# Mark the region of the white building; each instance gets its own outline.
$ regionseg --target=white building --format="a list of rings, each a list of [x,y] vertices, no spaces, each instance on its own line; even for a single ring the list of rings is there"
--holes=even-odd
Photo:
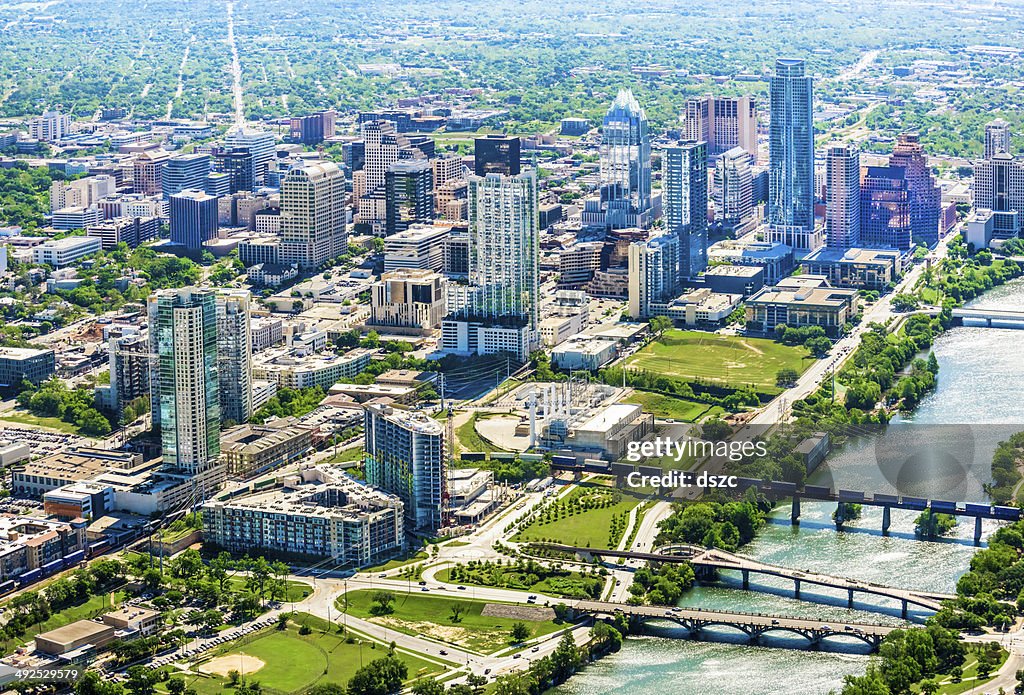
[[[101,239],[87,236],[72,236],[57,240],[50,240],[32,249],[33,262],[37,264],[47,264],[55,268],[60,268],[71,264],[86,256],[99,252],[102,247]]]

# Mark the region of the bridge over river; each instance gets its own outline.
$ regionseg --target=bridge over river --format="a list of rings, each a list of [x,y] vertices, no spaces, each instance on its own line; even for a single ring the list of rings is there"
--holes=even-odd
[[[639,620],[659,619],[674,622],[689,631],[691,637],[702,637],[708,627],[722,626],[735,628],[746,634],[751,641],[756,643],[762,635],[775,631],[787,632],[803,636],[811,647],[820,646],[831,638],[854,638],[867,644],[873,649],[877,649],[883,638],[897,627],[867,623],[848,623],[807,618],[796,618],[763,614],[676,607],[636,606],[618,603],[595,601],[579,601],[572,605],[576,611],[600,615],[624,614]]]
[[[761,562],[757,560],[718,549],[684,545],[667,546],[651,553],[611,550],[602,550],[557,544],[545,543],[540,545],[553,550],[581,555],[622,558],[664,563],[689,563],[698,575],[707,575],[719,570],[734,570],[741,574],[744,589],[750,589],[749,578],[751,573],[778,577],[794,581],[794,597],[800,600],[802,585],[813,585],[846,591],[848,600],[848,607],[853,608],[855,594],[860,593],[896,600],[900,603],[902,616],[906,619],[909,605],[915,605],[931,611],[939,611],[942,601],[957,598],[953,595],[899,588],[847,578],[797,570]]]

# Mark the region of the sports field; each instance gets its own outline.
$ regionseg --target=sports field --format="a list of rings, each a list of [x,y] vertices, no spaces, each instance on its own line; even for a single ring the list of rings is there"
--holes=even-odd
[[[282,693],[300,692],[319,682],[339,683],[343,687],[361,665],[385,655],[386,646],[361,640],[348,644],[345,635],[337,633],[336,626],[304,614],[295,614],[286,630],[267,629],[254,639],[224,645],[193,669],[200,675],[186,678],[187,686],[195,689],[199,695],[231,694],[226,677],[230,670],[236,670],[246,679],[257,681],[264,687]],[[444,667],[398,651],[397,656],[407,665],[410,680],[442,671]],[[304,623],[314,630],[308,635],[299,635],[299,627]]]
[[[652,342],[626,361],[626,366],[631,369],[640,369],[667,376],[689,380],[700,380],[736,388],[750,386],[762,391],[777,392],[776,377],[780,369],[791,368],[800,374],[815,361],[803,346],[787,346],[769,339],[716,334],[697,331],[669,330],[659,340]]]

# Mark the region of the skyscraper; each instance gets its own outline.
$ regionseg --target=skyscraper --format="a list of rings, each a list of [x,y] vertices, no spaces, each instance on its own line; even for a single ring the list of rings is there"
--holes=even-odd
[[[170,157],[169,153],[162,150],[147,150],[138,154],[133,165],[133,186],[134,192],[149,195],[163,194],[162,186],[163,171]]]
[[[157,356],[151,376],[154,419],[160,424],[162,451],[165,465],[193,476],[204,472],[214,466],[220,452],[219,437],[221,417],[220,384],[217,348],[217,313],[215,292],[209,289],[185,288],[159,291],[148,298],[151,352]]]
[[[253,413],[252,388],[252,346],[250,316],[250,292],[246,290],[223,290],[218,292],[216,299],[218,371],[220,384],[221,415],[223,420],[239,424],[247,422]]]
[[[861,218],[861,178],[859,151],[851,145],[833,142],[827,149],[826,170],[827,185],[826,202],[826,223],[827,243],[828,247],[845,248],[857,247],[861,242],[860,224]]]
[[[646,114],[630,90],[621,90],[613,102],[603,121],[600,155],[601,181],[602,185],[601,204],[604,214],[604,224],[609,230],[630,227],[648,227],[651,221],[651,147]]]
[[[382,404],[370,403],[364,406],[364,438],[366,455],[365,468],[367,483],[396,496],[404,503],[407,530],[433,531],[441,527],[447,487],[447,466],[444,431],[440,423],[419,412],[403,410]]]
[[[975,164],[974,183],[974,203],[976,208],[992,210],[994,214],[993,228],[993,238],[1004,239],[1022,235],[1024,229],[1024,162],[1006,153],[997,153],[990,158]]]
[[[860,232],[862,243],[871,246],[881,246],[906,251],[912,247],[911,203],[911,193],[904,169],[900,167],[884,167],[868,166],[861,183],[861,215]]]
[[[372,232],[381,237],[386,233],[387,206],[386,199],[386,175],[391,166],[400,160],[415,159],[430,159],[432,143],[423,142],[396,132],[394,124],[389,121],[377,120],[361,124],[365,151],[363,167],[353,174],[352,188],[357,210],[357,222],[369,225]]]
[[[994,155],[1002,153],[1010,153],[1010,138],[1009,123],[999,117],[985,125],[984,159],[991,159]]]
[[[393,164],[385,174],[386,202],[386,235],[391,235],[404,230],[417,223],[426,223],[432,220],[434,215],[433,182],[433,170],[430,162],[424,159],[399,161]]]
[[[495,173],[510,176],[518,175],[521,170],[520,154],[521,146],[519,137],[500,134],[489,134],[474,139],[474,173],[478,176],[485,176],[491,173]]]
[[[900,167],[904,169],[909,190],[911,207],[910,212],[914,243],[923,243],[930,247],[938,243],[938,227],[941,208],[941,188],[936,184],[930,169],[917,133],[906,133],[899,136],[889,161],[890,167]]]
[[[304,268],[315,267],[340,254],[347,244],[344,175],[335,163],[329,162],[320,162],[303,167],[297,167],[289,171],[282,182],[280,199],[281,261],[287,264],[295,263]]]
[[[666,148],[663,157],[663,176],[665,223],[667,232],[679,238],[679,276],[686,278],[695,277],[707,267],[707,217],[708,211],[707,142],[681,141],[675,145]]]
[[[265,180],[269,165],[274,158],[277,144],[274,134],[266,131],[250,130],[238,127],[228,132],[224,140],[225,146],[229,148],[247,148],[252,155],[255,184],[262,184]]]
[[[452,303],[454,316],[442,323],[444,349],[465,353],[492,354],[498,352],[510,352],[524,361],[539,341],[538,292],[539,240],[537,186],[534,172],[527,172],[513,177],[491,174],[485,177],[472,176],[469,180],[469,253],[468,286],[454,287]]]
[[[227,174],[230,178],[229,194],[241,191],[255,191],[257,187],[256,182],[256,161],[252,151],[247,147],[226,147],[222,148],[213,148],[211,152],[212,158],[212,172]]]
[[[216,237],[218,232],[218,208],[217,199],[200,190],[187,190],[170,196],[170,238],[173,243],[180,244],[190,250],[200,250],[203,243]]]
[[[814,228],[814,132],[812,114],[812,78],[806,75],[804,61],[795,59],[778,59],[769,83],[770,102],[768,223],[775,225]]]
[[[715,157],[738,146],[756,159],[757,155],[757,109],[755,100],[751,96],[727,97],[707,95],[686,100],[684,116],[685,139],[708,142],[708,156]]]
[[[730,231],[737,235],[746,229],[747,225],[754,221],[754,209],[753,178],[750,154],[739,147],[734,147],[721,155],[716,161],[714,179],[714,201],[716,221],[722,225],[723,229]]]
[[[294,117],[290,119],[289,138],[292,142],[296,142],[308,145],[316,145],[335,135],[335,125],[337,114],[332,109],[301,117]]]
[[[186,190],[204,190],[211,168],[210,155],[203,153],[192,153],[181,155],[174,155],[167,160],[163,168],[161,184],[164,198],[168,200],[170,196]]]

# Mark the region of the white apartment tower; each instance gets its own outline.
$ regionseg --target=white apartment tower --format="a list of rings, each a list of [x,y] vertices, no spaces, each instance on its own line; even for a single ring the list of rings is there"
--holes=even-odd
[[[331,162],[321,162],[307,166],[294,168],[282,180],[280,196],[281,261],[286,264],[296,263],[303,268],[315,268],[341,253],[347,244],[344,175],[337,165]]]

